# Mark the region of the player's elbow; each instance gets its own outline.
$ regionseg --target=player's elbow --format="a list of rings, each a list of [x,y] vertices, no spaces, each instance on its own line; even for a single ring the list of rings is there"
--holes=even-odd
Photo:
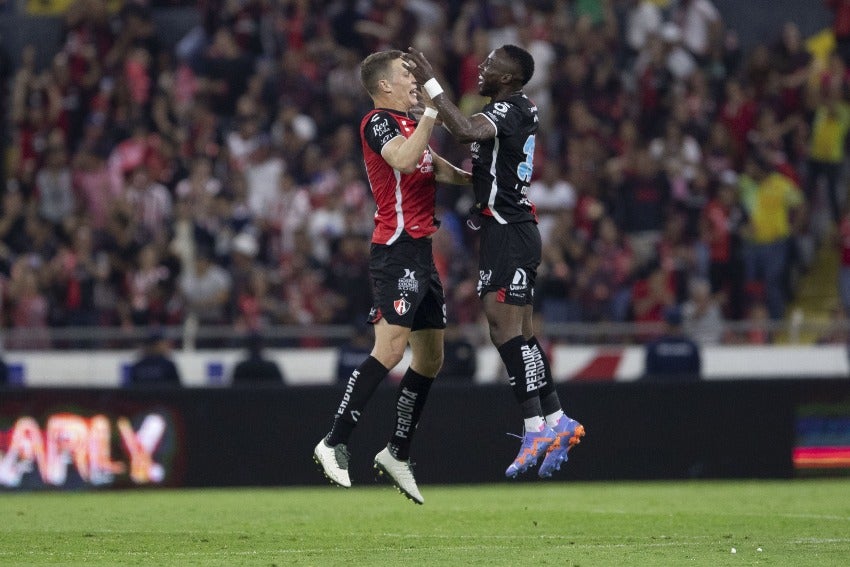
[[[472,131],[466,130],[462,130],[457,132],[452,132],[453,136],[457,142],[464,144],[474,142],[478,140]]]
[[[417,166],[417,162],[410,163],[402,163],[394,168],[403,174],[411,174],[416,170]]]

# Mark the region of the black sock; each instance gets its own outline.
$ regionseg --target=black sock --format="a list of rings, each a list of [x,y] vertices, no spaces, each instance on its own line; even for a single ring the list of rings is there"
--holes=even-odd
[[[537,339],[533,336],[528,340],[528,344],[534,351],[540,355],[539,367],[538,378],[538,393],[543,411],[543,415],[550,415],[562,409],[551,374],[551,367],[547,355]]]
[[[422,375],[409,368],[403,377],[399,385],[396,406],[395,426],[393,435],[388,446],[390,451],[397,460],[408,460],[412,438],[422,413],[433,379]]]
[[[377,387],[390,371],[373,357],[369,356],[352,374],[346,385],[346,389],[335,416],[333,427],[327,437],[327,443],[332,446],[342,443],[347,444],[350,436],[356,425],[362,411]]]
[[[508,373],[510,383],[515,396],[522,409],[523,418],[542,416],[542,409],[537,390],[537,356],[532,350],[521,335],[509,340],[498,347],[498,351]]]

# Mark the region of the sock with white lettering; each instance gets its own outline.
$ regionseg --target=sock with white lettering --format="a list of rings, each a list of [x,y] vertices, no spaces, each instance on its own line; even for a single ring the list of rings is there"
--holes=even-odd
[[[507,341],[497,348],[508,373],[510,384],[516,399],[521,407],[523,418],[529,418],[543,415],[540,401],[537,390],[539,354],[536,354],[526,342],[523,336],[519,335]]]
[[[542,347],[536,337],[532,337],[527,341],[529,346],[539,357],[540,365],[538,369],[538,393],[541,403],[543,413],[547,418],[548,424],[548,416],[558,413],[562,409],[558,395],[555,388],[551,373],[551,367],[547,355]]]
[[[370,356],[352,373],[346,384],[346,389],[335,416],[333,427],[327,437],[327,443],[332,446],[340,444],[346,444],[365,406],[377,387],[390,371],[374,357]]]
[[[399,384],[397,400],[394,433],[388,445],[389,452],[396,458],[403,461],[408,460],[412,438],[419,421],[429,392],[434,379],[420,374],[409,368]]]

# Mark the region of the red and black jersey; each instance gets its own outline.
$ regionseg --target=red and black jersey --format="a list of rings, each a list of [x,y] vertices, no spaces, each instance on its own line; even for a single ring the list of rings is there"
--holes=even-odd
[[[381,155],[381,151],[385,144],[399,135],[410,138],[418,123],[404,114],[389,109],[373,109],[362,119],[360,132],[365,164],[369,183],[377,206],[372,243],[393,244],[404,231],[414,238],[422,238],[432,234],[438,229],[434,218],[436,188],[432,154],[427,146],[415,170],[409,174],[405,174],[391,167]]]

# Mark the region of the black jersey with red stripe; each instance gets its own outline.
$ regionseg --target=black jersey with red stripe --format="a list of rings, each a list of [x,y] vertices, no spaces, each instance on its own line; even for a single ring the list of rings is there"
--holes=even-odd
[[[496,128],[496,137],[471,144],[473,185],[477,208],[484,214],[493,217],[501,224],[537,220],[534,206],[527,197],[532,175],[536,133],[538,129],[538,111],[533,102],[523,93],[519,92],[504,100],[487,103],[481,112]]]
[[[381,150],[385,144],[399,135],[410,138],[418,123],[404,114],[389,109],[373,109],[362,119],[360,132],[365,164],[369,183],[377,206],[372,243],[393,244],[404,231],[414,238],[421,238],[433,234],[438,228],[434,217],[436,187],[432,153],[427,146],[413,173],[405,174],[393,168],[381,157]]]

